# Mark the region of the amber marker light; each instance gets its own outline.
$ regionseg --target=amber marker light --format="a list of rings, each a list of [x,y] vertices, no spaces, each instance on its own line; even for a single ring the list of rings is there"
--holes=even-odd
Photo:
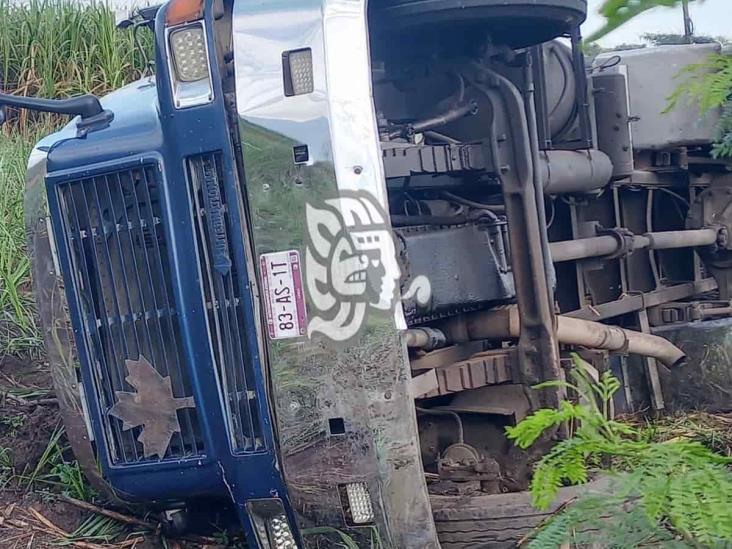
[[[201,19],[203,16],[204,5],[203,0],[171,0],[168,4],[166,14],[166,26],[173,26]]]

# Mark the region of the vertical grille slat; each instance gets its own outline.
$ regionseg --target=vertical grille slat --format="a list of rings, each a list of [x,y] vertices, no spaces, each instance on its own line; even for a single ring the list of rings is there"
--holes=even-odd
[[[149,227],[147,237],[141,228],[140,239],[144,241],[149,240],[154,247],[154,263],[155,275],[170,280],[169,267],[160,245],[162,236],[158,231],[160,217],[153,215],[153,211],[148,207],[144,226]],[[159,292],[160,298],[168,312],[165,316],[168,337],[172,339],[177,332],[174,324],[172,300],[168,292],[162,291],[153,283],[153,293]],[[178,413],[183,415],[187,427],[186,431],[189,435],[189,442],[193,447],[195,453],[202,453],[203,447],[196,440],[193,426],[198,424],[192,410],[187,409]],[[155,176],[149,167],[142,170],[143,185],[140,187],[143,194],[142,200],[149,205],[153,203],[150,191]],[[186,379],[171,374],[172,386],[187,395],[192,392]],[[182,363],[183,352],[178,338],[173,348],[176,363]],[[133,186],[138,207],[141,202],[137,198],[137,188]],[[154,270],[149,270],[152,277]]]
[[[79,182],[79,187],[70,184],[65,186],[66,193],[61,195],[70,201],[71,207],[66,203],[65,211],[68,225],[68,212],[72,213],[76,239],[72,232],[71,241],[76,241],[76,245],[71,251],[75,275],[81,272],[84,282],[84,291],[79,292],[83,301],[88,330],[96,335],[94,353],[90,355],[97,379],[102,378],[102,391],[104,398],[100,402],[105,409],[110,408],[115,401],[115,392],[123,389],[123,384],[116,368],[108,366],[118,362],[118,356],[124,356],[118,353],[112,329],[119,324],[107,312],[107,303],[103,300],[95,300],[96,296],[99,292],[99,279],[95,277],[96,284],[92,285],[93,277],[86,259],[90,254],[83,248],[90,247],[93,251],[94,259],[96,259],[96,249],[90,223],[85,230],[80,223],[81,219],[89,220],[85,196],[77,197],[73,196],[83,191],[83,182]],[[115,421],[112,425],[112,436],[121,443],[111,447],[114,460],[120,459],[119,452],[123,462],[128,462],[127,449],[134,448],[132,434],[123,432],[119,423]],[[98,308],[106,313],[101,317],[109,319],[106,325],[99,319],[101,315],[95,314]],[[83,218],[80,218],[80,209],[76,202],[84,203]],[[136,453],[133,460],[137,459]]]
[[[189,187],[196,237],[203,290],[208,316],[210,337],[219,380],[225,403],[232,446],[236,452],[256,452],[264,449],[261,424],[258,415],[254,389],[253,370],[250,353],[246,339],[246,326],[237,272],[244,272],[247,265],[239,265],[231,236],[241,229],[232,225],[230,208],[237,208],[236,204],[228,205],[223,184],[220,152],[194,156],[188,159]]]
[[[86,212],[89,219],[91,218],[87,193],[94,196],[94,205],[101,227],[101,235],[98,229],[91,229],[92,235],[92,245],[97,255],[97,243],[103,251],[102,261],[96,260],[97,265],[106,264],[109,279],[113,287],[123,291],[127,304],[127,309],[120,301],[117,292],[111,293],[116,313],[116,322],[121,338],[123,354],[122,363],[125,357],[132,358],[140,355],[140,347],[131,317],[133,309],[129,294],[129,286],[126,280],[119,280],[119,265],[114,265],[107,239],[116,239],[119,248],[118,235],[114,210],[114,204],[110,196],[108,201],[112,215],[112,228],[105,224],[102,215],[103,210],[96,184],[92,183],[83,187],[84,193]],[[123,369],[117,368],[116,370],[121,390],[128,391],[133,390],[124,380],[125,374]],[[126,332],[131,323],[134,334],[135,342],[134,348]],[[131,444],[135,462],[140,458],[135,443]],[[108,176],[100,176],[104,181],[103,187],[109,192]],[[135,428],[132,432],[136,438],[139,434],[140,428]],[[118,262],[122,261],[123,254],[120,246],[119,251]],[[124,279],[124,271],[122,266],[122,274]],[[118,274],[114,276],[117,269]]]
[[[143,430],[142,425],[123,431],[121,421],[107,412],[116,404],[118,391],[134,392],[134,388],[127,383],[125,360],[147,359],[162,377],[170,377],[173,396],[177,398],[192,397],[192,392],[185,363],[180,330],[172,296],[172,282],[167,250],[167,240],[160,221],[162,217],[156,168],[150,165],[115,171],[93,177],[57,184],[65,238],[72,268],[73,289],[81,306],[90,359],[112,461],[118,464],[131,464],[146,461],[142,445],[137,439]],[[177,411],[180,427],[170,442],[163,459],[178,459],[203,455],[203,441],[195,408],[182,408]]]
[[[147,284],[144,287],[139,278],[139,270],[136,255],[139,251],[132,245],[132,233],[130,233],[130,245],[134,247],[133,258],[135,258],[135,271],[138,277],[138,284],[142,294],[148,289],[148,300],[151,301],[152,307],[146,307],[147,311],[153,310],[154,314],[148,314],[150,319],[154,319],[157,329],[158,342],[165,342],[162,317],[165,316],[170,333],[173,333],[169,304],[167,300],[167,295],[163,292],[164,303],[162,309],[159,304],[149,253],[142,254],[144,261],[139,262],[145,270]],[[152,240],[155,244],[155,256],[160,260],[162,253],[158,244],[157,228],[158,224],[154,219],[147,220],[142,216],[139,205],[140,201],[136,186],[132,186],[132,201],[135,217],[140,221],[137,227],[139,242],[145,242],[145,228],[149,227],[153,231]],[[190,392],[185,389],[182,382],[176,375],[175,379],[171,374],[174,369],[170,365],[167,355],[161,354],[162,344],[156,347],[156,359],[158,364],[163,364],[165,375],[171,375],[171,380],[177,393],[182,395]],[[179,434],[181,445],[191,445],[194,455],[199,453],[198,444],[192,435],[194,431],[189,409],[181,412],[185,422],[185,430]],[[146,170],[142,169],[143,187],[147,194],[143,199],[150,205],[151,201],[148,190],[149,183]],[[173,348],[173,364],[182,364],[177,344]],[[120,193],[122,193],[122,184],[118,173],[117,177]],[[188,440],[183,440],[184,433],[189,435]],[[126,210],[125,214],[128,223],[130,223],[129,217]],[[159,272],[163,272],[162,265],[159,265]]]
[[[238,298],[234,298],[234,302],[230,304],[225,304],[233,325],[233,333],[239,334],[239,337],[232,338],[236,347],[238,364],[245,364],[248,359],[242,338],[244,326],[240,325],[238,317],[239,309],[240,304]],[[243,396],[246,402],[247,408],[249,405],[249,398],[250,392],[244,369],[239,370],[235,370],[236,402],[237,409],[241,409]],[[248,425],[244,426],[239,426],[240,429],[248,428],[248,433],[255,433],[255,428],[252,413],[244,414],[244,419]],[[225,291],[230,295],[236,295],[233,282],[231,277],[227,277],[227,287]]]
[[[136,253],[140,253],[138,247],[134,246],[131,236],[131,226],[128,220],[128,208],[119,173],[114,174],[117,185],[110,182],[110,176],[105,176],[106,182],[105,186],[110,206],[114,228],[114,236],[119,254],[119,269],[121,273],[127,302],[130,313],[128,323],[136,344],[136,355],[141,355],[148,357],[157,368],[161,376],[169,376],[170,372],[164,356],[159,353],[164,341],[161,337],[153,346],[152,335],[147,324],[147,312],[156,308],[151,309],[146,301],[144,289],[141,283],[136,263]],[[141,316],[134,312],[133,302],[138,302],[145,313]],[[181,433],[177,431],[174,436],[181,448],[185,445]],[[123,246],[121,234],[126,234],[129,239],[129,246]],[[131,270],[134,275],[136,284],[130,284],[129,275]],[[126,230],[119,230],[124,217]],[[121,203],[122,207],[115,207],[115,203]],[[112,189],[113,185],[115,192],[119,188],[119,192],[113,194]],[[130,266],[130,257],[134,263]],[[133,194],[136,186],[132,185]],[[128,171],[129,177],[134,175]]]

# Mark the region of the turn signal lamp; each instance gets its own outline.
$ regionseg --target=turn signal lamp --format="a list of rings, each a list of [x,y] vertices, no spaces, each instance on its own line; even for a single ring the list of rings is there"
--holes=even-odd
[[[203,0],[171,0],[168,4],[166,14],[166,26],[174,26],[198,20],[203,17],[204,4]]]

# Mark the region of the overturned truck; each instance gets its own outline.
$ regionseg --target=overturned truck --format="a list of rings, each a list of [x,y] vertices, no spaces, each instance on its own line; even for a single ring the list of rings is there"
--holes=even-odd
[[[729,162],[710,156],[716,113],[700,120],[693,105],[662,114],[679,69],[720,49],[716,44],[665,47],[610,54],[585,62],[579,28],[587,13],[585,0],[316,0],[300,3],[193,0],[174,0],[140,12],[131,24],[154,29],[156,73],[98,100],[90,96],[57,101],[0,96],[0,104],[78,115],[67,127],[37,144],[29,163],[26,207],[38,306],[61,409],[70,442],[91,483],[112,497],[158,509],[178,531],[203,511],[228,509],[239,519],[252,548],[320,547],[329,531],[400,548],[509,547],[542,519],[525,497],[533,458],[510,445],[503,430],[537,408],[555,406],[563,396],[555,389],[532,390],[536,383],[561,378],[575,350],[599,371],[611,370],[623,381],[617,408],[663,410],[678,387],[673,377],[687,357],[680,335],[732,314],[732,179]],[[682,395],[688,404],[701,405],[702,392]]]

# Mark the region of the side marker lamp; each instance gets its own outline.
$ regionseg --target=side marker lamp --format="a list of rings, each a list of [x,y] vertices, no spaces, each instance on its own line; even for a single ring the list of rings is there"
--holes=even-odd
[[[262,549],[299,549],[295,536],[290,525],[281,500],[275,498],[271,499],[265,499],[251,500],[247,502],[247,511],[257,538],[259,545]]]

